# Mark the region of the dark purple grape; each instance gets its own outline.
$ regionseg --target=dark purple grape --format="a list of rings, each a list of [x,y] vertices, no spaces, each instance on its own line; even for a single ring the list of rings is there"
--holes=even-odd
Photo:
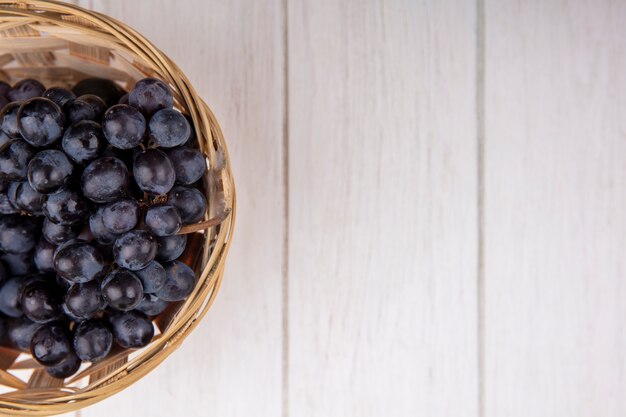
[[[141,143],[145,133],[146,127],[146,123],[145,119],[141,113],[131,106],[120,104],[109,108],[105,113],[102,119],[102,127],[104,135],[107,140],[113,147],[121,149],[130,149],[136,147]]]
[[[95,120],[99,121],[102,117],[107,109],[106,103],[99,97],[93,94],[85,94],[78,97],[78,100],[88,103],[91,107],[95,116]]]
[[[119,269],[110,273],[102,282],[101,287],[102,295],[109,307],[119,311],[128,311],[134,309],[141,301],[143,297],[143,288],[141,282],[137,276],[129,270]]]
[[[163,287],[154,294],[164,301],[180,301],[186,298],[193,291],[195,284],[195,275],[192,269],[180,261],[174,261],[164,265],[166,273],[166,281]]]
[[[20,301],[25,282],[25,277],[12,277],[3,283],[0,289],[0,312],[1,312],[10,317],[19,317],[23,315]]]
[[[111,80],[107,79],[93,77],[84,79],[77,83],[71,90],[78,96],[81,96],[87,94],[93,94],[103,99],[108,106],[112,106],[117,103],[120,98],[126,93],[118,84]]]
[[[55,269],[60,276],[74,283],[84,283],[103,276],[106,272],[106,264],[98,250],[89,244],[81,242],[76,242],[60,246],[54,257]]]
[[[129,231],[135,228],[139,221],[140,211],[139,205],[136,200],[125,199],[108,204],[102,208],[102,218],[105,229],[112,234],[121,234]]]
[[[25,79],[16,83],[7,93],[7,98],[12,101],[27,100],[36,97],[41,97],[45,90],[45,87],[39,81],[32,79]]]
[[[45,367],[46,372],[51,376],[55,378],[62,379],[68,378],[76,373],[79,369],[82,361],[78,358],[74,352],[70,352],[60,363],[54,366]]]
[[[26,180],[28,169],[28,163],[35,153],[33,148],[29,145],[21,140],[13,140],[0,148],[0,178],[7,180]]]
[[[87,120],[92,121],[98,121],[96,114],[92,106],[87,102],[80,99],[75,99],[67,102],[63,107],[63,112],[68,124],[74,124],[78,122]]]
[[[158,246],[156,258],[160,261],[166,262],[168,261],[172,261],[180,257],[184,251],[186,247],[187,241],[187,235],[171,235],[173,236],[159,237],[157,239]]]
[[[95,240],[100,243],[106,245],[113,244],[117,237],[118,236],[109,232],[104,225],[103,216],[103,208],[101,207],[91,215],[89,219],[89,228]]]
[[[82,361],[95,362],[102,360],[107,356],[111,349],[113,341],[113,335],[107,324],[99,320],[89,320],[83,322],[78,325],[75,331],[73,341],[73,345],[75,353]]]
[[[146,346],[151,341],[154,334],[154,328],[151,320],[148,319],[145,314],[137,311],[128,311],[130,312],[121,313],[114,315],[110,318],[114,337],[117,343],[124,348],[138,348]]]
[[[45,281],[36,280],[26,284],[22,292],[20,302],[24,315],[34,322],[39,323],[48,323],[56,320],[61,317],[62,312],[60,306],[61,299],[58,288]]]
[[[0,317],[0,340],[4,340],[7,334],[7,329],[6,318],[1,316]]]
[[[201,220],[206,212],[206,201],[204,196],[198,189],[194,188],[179,186],[175,186],[168,195],[168,202],[177,208],[184,224],[192,224]]]
[[[165,270],[161,264],[156,261],[152,261],[144,268],[135,272],[135,273],[140,280],[142,284],[145,293],[153,293],[157,291],[162,288],[166,281],[166,275]]]
[[[77,237],[81,227],[81,224],[58,224],[53,222],[46,218],[43,223],[42,228],[42,234],[45,239],[52,244],[59,245],[69,241]]]
[[[11,214],[16,214],[20,212],[20,210],[15,207],[14,207],[7,194],[6,191],[2,191],[4,192],[0,192],[0,214],[4,215]]]
[[[43,201],[43,195],[33,189],[27,181],[19,183],[15,191],[15,203],[18,208],[29,214],[37,216],[43,215],[42,207]]]
[[[151,117],[148,126],[149,135],[156,145],[165,148],[170,148],[184,144],[189,139],[191,131],[190,125],[184,115],[173,109],[166,108],[158,111]]]
[[[55,273],[53,257],[56,246],[52,244],[45,239],[41,239],[35,249],[34,256],[34,262],[38,270],[42,273]]]
[[[20,317],[18,318],[11,318],[7,320],[7,329],[8,337],[14,347],[19,350],[26,351],[30,349],[31,342],[34,334],[42,325],[31,321],[31,320],[25,317]]]
[[[28,180],[33,189],[40,193],[47,194],[55,192],[68,182],[71,177],[73,170],[73,166],[71,162],[64,152],[56,150],[45,150],[36,154],[31,160],[28,165]]]
[[[161,109],[168,108],[172,108],[173,104],[173,97],[170,88],[163,81],[153,78],[145,78],[137,82],[129,94],[129,104],[139,110],[146,116],[150,116]]]
[[[101,126],[96,122],[88,120],[84,120],[74,124],[66,130],[62,140],[62,147],[65,153],[75,162],[79,164],[83,164],[95,159],[103,152],[106,142],[102,134]]]
[[[84,283],[73,284],[66,292],[64,305],[66,310],[73,317],[80,320],[84,320],[92,318],[105,307],[105,303],[101,293],[100,284],[97,279]]]
[[[13,139],[9,136],[3,131],[0,130],[0,148]]]
[[[24,102],[17,113],[17,122],[20,133],[25,141],[36,147],[48,146],[54,143],[62,137],[64,129],[65,118],[61,109],[55,103],[48,99],[36,97]]]
[[[161,204],[149,207],[146,212],[145,219],[146,228],[156,236],[168,236],[176,234],[180,229],[182,225],[182,221],[177,209],[173,206],[169,204]]]
[[[75,94],[68,90],[62,87],[51,87],[44,91],[42,96],[52,101],[60,107],[62,108],[67,102],[76,98]]]
[[[63,189],[53,194],[48,194],[45,198],[43,209],[44,215],[50,220],[56,223],[63,224],[74,224],[83,222],[88,215],[90,207],[88,202],[75,191],[71,189]]]
[[[21,276],[36,272],[36,267],[33,260],[33,255],[32,251],[27,253],[22,253],[16,254],[8,253],[4,253],[0,255],[0,259],[3,263],[9,272],[13,276]]]
[[[136,156],[133,166],[133,175],[139,188],[145,192],[158,195],[164,194],[170,191],[174,184],[175,178],[175,173],[173,165],[166,154],[156,149],[147,149]]]
[[[156,316],[162,313],[166,309],[169,304],[168,302],[160,299],[154,294],[145,294],[143,299],[141,303],[135,308],[136,311],[140,311],[148,316]]]
[[[125,196],[129,186],[129,174],[127,168],[121,160],[111,157],[103,157],[92,162],[86,167],[82,174],[81,183],[82,190],[85,196],[96,203],[103,203],[110,202]]]
[[[0,250],[10,253],[26,253],[33,250],[39,238],[38,233],[38,223],[36,219],[32,217],[22,216],[13,214],[11,215],[0,216]]]
[[[177,183],[185,185],[190,185],[201,179],[207,169],[205,157],[198,150],[190,148],[186,148],[176,148],[169,151],[168,155],[174,167]]]
[[[127,93],[120,97],[120,98],[117,104],[124,104],[128,105],[128,100],[129,94]]]
[[[12,138],[21,138],[17,122],[17,114],[23,102],[19,101],[15,102],[11,102],[3,107],[0,113],[0,129],[8,136]]]
[[[71,352],[71,344],[67,329],[63,326],[59,324],[45,324],[40,327],[33,335],[31,342],[31,353],[36,361],[45,366],[54,366],[60,364]]]
[[[136,271],[144,268],[154,259],[157,252],[157,243],[153,235],[146,231],[142,230],[132,230],[118,237],[113,246],[113,251],[115,262],[120,266],[129,270]]]

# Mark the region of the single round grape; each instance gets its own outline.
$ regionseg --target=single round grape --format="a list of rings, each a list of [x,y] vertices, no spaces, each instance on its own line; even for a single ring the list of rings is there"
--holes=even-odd
[[[106,245],[113,244],[116,239],[117,239],[117,235],[110,233],[104,225],[103,214],[103,207],[101,207],[91,215],[89,219],[89,228],[95,240],[100,243]]]
[[[38,270],[42,273],[55,273],[53,257],[56,246],[52,244],[45,239],[41,239],[35,249],[34,256],[34,262]]]
[[[207,169],[205,157],[203,156],[201,152],[195,149],[181,147],[183,148],[175,148],[169,151],[168,155],[174,167],[177,183],[185,185],[190,185],[201,179]]]
[[[61,317],[62,312],[60,305],[60,295],[57,288],[44,281],[36,281],[26,284],[21,295],[20,302],[24,315],[36,323],[48,323],[56,320]]]
[[[16,214],[20,212],[19,208],[14,207],[7,194],[6,191],[4,191],[0,193],[0,214],[4,215],[11,214]]]
[[[22,101],[18,101],[9,103],[3,107],[0,113],[0,129],[7,135],[12,138],[21,138],[17,122],[17,114],[20,108],[23,103]]]
[[[17,122],[20,133],[25,141],[34,146],[39,147],[48,146],[54,143],[62,137],[64,129],[65,118],[61,109],[55,103],[48,99],[37,97],[24,102],[17,113]]]
[[[51,87],[44,91],[42,96],[52,101],[60,107],[62,108],[67,102],[76,98],[76,95],[70,91],[62,87]]]
[[[84,79],[77,83],[71,90],[78,96],[81,96],[87,94],[92,94],[97,96],[104,100],[107,106],[111,106],[117,103],[120,98],[126,93],[118,84],[111,80],[107,79],[93,77]]]
[[[168,202],[177,208],[184,224],[192,224],[201,220],[206,212],[206,200],[203,194],[197,189],[189,187],[175,186],[168,195]]]
[[[176,234],[180,229],[182,225],[182,221],[177,209],[173,205],[167,204],[160,204],[158,205],[153,205],[147,209],[145,217],[145,224],[148,230],[156,236],[168,236]]]
[[[76,242],[59,247],[54,257],[55,269],[60,276],[74,283],[80,283],[87,282],[100,277],[106,273],[106,264],[98,250],[89,244],[81,242]]]
[[[136,156],[133,166],[133,174],[136,182],[140,189],[147,193],[160,195],[169,192],[174,185],[175,177],[175,173],[173,165],[166,154],[156,149],[147,149]]]
[[[191,131],[190,125],[184,115],[173,109],[166,108],[156,112],[151,118],[148,125],[148,131],[151,138],[158,147],[170,148],[184,144],[189,139]]]
[[[0,259],[7,269],[12,276],[21,276],[36,272],[36,267],[34,263],[32,251],[26,253],[20,253],[16,254],[8,253],[4,253],[0,255]]]
[[[102,360],[107,356],[111,349],[113,341],[113,335],[107,324],[99,320],[89,320],[83,322],[78,325],[75,331],[73,341],[73,345],[75,353],[82,361],[95,362]]]
[[[106,142],[102,134],[101,126],[96,122],[88,120],[84,120],[74,124],[67,129],[62,139],[62,147],[64,152],[75,162],[79,164],[84,164],[97,158],[104,150]]]
[[[0,177],[7,180],[26,180],[28,169],[28,163],[35,153],[33,148],[25,142],[21,140],[13,140],[0,148]]]
[[[143,289],[140,279],[132,272],[127,270],[119,269],[112,272],[102,281],[101,286],[102,295],[104,299],[111,308],[120,311],[128,311],[134,309],[141,301],[143,297]]]
[[[142,284],[145,293],[153,293],[157,291],[162,288],[165,283],[166,279],[166,275],[165,270],[161,264],[156,261],[152,261],[144,268],[135,272],[135,273],[140,280]]]
[[[36,219],[32,217],[22,216],[13,214],[0,217],[0,250],[10,253],[26,253],[33,250],[38,240],[38,223]]]
[[[97,203],[103,203],[110,202],[125,196],[129,185],[129,173],[124,163],[119,159],[112,157],[103,157],[92,162],[87,166],[83,172],[81,179],[81,185],[84,196]]]
[[[84,320],[92,318],[105,307],[105,302],[103,298],[98,280],[93,280],[88,282],[73,284],[67,291],[65,297],[64,304],[66,311],[70,313],[75,319]]]
[[[140,211],[139,205],[136,200],[126,199],[125,199],[110,203],[103,207],[102,212],[102,216],[103,224],[107,231],[113,234],[121,234],[129,231],[135,228],[139,221]]]
[[[149,116],[161,109],[168,108],[172,108],[173,104],[173,98],[171,90],[163,81],[153,78],[145,78],[137,82],[129,94],[129,104],[141,111],[144,115]]]
[[[187,235],[171,235],[173,236],[159,237],[157,239],[158,246],[156,258],[160,261],[166,262],[175,260],[181,256],[184,251],[186,247],[187,241]]]
[[[105,113],[102,119],[102,127],[104,135],[107,140],[113,147],[121,149],[130,149],[138,146],[141,142],[144,136],[146,128],[146,121],[142,114],[136,109],[127,105],[120,104],[109,108]]]
[[[43,207],[44,215],[50,220],[56,223],[63,224],[74,224],[83,222],[88,215],[90,207],[88,202],[75,191],[71,189],[62,189],[55,193],[46,195]]]
[[[64,152],[57,150],[45,150],[36,154],[31,160],[28,165],[28,180],[33,189],[40,193],[47,194],[55,192],[68,182],[71,177],[73,170],[73,166],[71,162]]]
[[[43,195],[33,189],[27,181],[19,182],[15,192],[15,203],[18,208],[29,214],[37,216],[43,215],[42,207],[43,205]]]
[[[167,301],[180,301],[186,298],[193,291],[195,284],[195,275],[192,269],[180,261],[174,261],[164,265],[166,273],[166,280],[165,284],[160,290],[155,293],[160,299]]]
[[[7,96],[11,101],[26,100],[36,97],[41,97],[45,90],[45,87],[39,81],[32,79],[25,79],[18,82],[8,91]]]
[[[34,322],[26,317],[20,317],[18,318],[9,318],[7,321],[7,335],[13,346],[19,350],[26,351],[30,349],[31,342],[34,334],[42,325]]]
[[[80,99],[74,99],[67,102],[63,107],[63,112],[68,124],[74,124],[81,121],[94,121],[99,120],[96,116],[96,114],[92,106],[87,102]]]
[[[155,258],[157,251],[157,243],[153,235],[146,231],[142,230],[133,230],[124,234],[117,238],[113,246],[113,251],[115,262],[120,266],[129,270],[136,271],[145,268]]]
[[[71,345],[67,330],[62,326],[58,324],[45,324],[40,327],[33,335],[31,342],[31,353],[36,361],[45,366],[54,366],[60,364],[71,352]]]
[[[43,223],[42,228],[42,234],[45,239],[52,244],[59,245],[76,238],[80,230],[81,224],[58,224],[53,222],[46,218]]]
[[[51,376],[55,378],[62,379],[68,378],[76,373],[79,369],[82,361],[78,358],[74,352],[70,352],[60,363],[54,366],[45,367],[46,372]]]
[[[93,94],[85,94],[78,97],[78,100],[85,102],[90,105],[92,109],[95,116],[95,120],[100,120],[104,114],[107,109],[107,106],[103,99]]]
[[[166,309],[169,304],[167,301],[162,300],[153,294],[145,294],[143,299],[141,303],[135,308],[136,311],[140,311],[148,316],[154,317],[162,313]]]
[[[154,335],[154,328],[151,320],[148,319],[145,314],[138,311],[128,311],[130,312],[121,313],[114,315],[110,318],[114,337],[117,343],[124,348],[140,348],[146,346],[152,339]]]
[[[11,278],[4,282],[0,288],[0,312],[1,312],[10,317],[19,317],[23,315],[22,309],[20,304],[21,294],[23,290],[25,281],[24,277],[16,277]]]

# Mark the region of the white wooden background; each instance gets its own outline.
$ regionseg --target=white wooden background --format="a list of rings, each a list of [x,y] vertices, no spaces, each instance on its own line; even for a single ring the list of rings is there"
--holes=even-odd
[[[453,416],[483,417],[626,416],[626,50],[626,2],[613,0],[97,0],[78,3],[112,15],[141,31],[180,65],[218,116],[228,139],[238,190],[238,223],[222,290],[211,312],[180,349],[153,373],[115,397],[75,414],[83,417],[232,416],[286,417]]]

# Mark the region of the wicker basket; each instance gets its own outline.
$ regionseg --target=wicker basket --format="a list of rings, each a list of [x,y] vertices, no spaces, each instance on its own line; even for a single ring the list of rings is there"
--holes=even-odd
[[[0,347],[0,415],[50,415],[73,411],[101,400],[125,388],[152,370],[172,352],[198,323],[214,300],[221,281],[234,223],[235,195],[225,143],[218,124],[208,107],[199,97],[176,65],[142,36],[125,25],[104,15],[56,1],[0,1],[0,77],[11,83],[23,78],[37,78],[47,85],[69,86],[88,76],[96,76],[115,80],[128,90],[136,80],[148,76],[159,78],[169,83],[175,95],[175,106],[191,116],[197,133],[199,145],[208,159],[209,169],[204,182],[209,208],[203,222],[184,228],[189,235],[187,252],[182,257],[194,270],[199,278],[194,292],[183,302],[173,305],[156,320],[156,336],[148,346],[139,350],[113,350],[108,358],[93,365],[84,364],[76,375],[64,381],[50,377],[28,354],[4,347]]]

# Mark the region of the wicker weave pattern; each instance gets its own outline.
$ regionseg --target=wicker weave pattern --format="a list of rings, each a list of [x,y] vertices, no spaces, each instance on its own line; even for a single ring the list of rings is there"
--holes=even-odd
[[[104,399],[136,381],[155,367],[176,349],[207,311],[216,296],[223,274],[225,258],[230,242],[234,222],[235,194],[226,147],[218,124],[208,107],[199,97],[176,65],[138,33],[121,23],[104,15],[56,1],[0,1],[0,77],[11,83],[29,77],[39,79],[47,86],[69,86],[88,76],[96,76],[115,80],[128,89],[139,79],[150,75],[168,82],[174,93],[176,107],[191,115],[199,140],[199,144],[209,163],[209,171],[204,181],[209,207],[204,223],[190,229],[188,249],[182,258],[196,271],[199,278],[196,288],[187,300],[171,307],[155,322],[157,330],[154,340],[145,348],[134,351],[113,351],[107,359],[94,365],[84,365],[76,376],[63,381],[50,377],[30,356],[12,349],[0,347],[0,415],[48,415],[69,412]]]

